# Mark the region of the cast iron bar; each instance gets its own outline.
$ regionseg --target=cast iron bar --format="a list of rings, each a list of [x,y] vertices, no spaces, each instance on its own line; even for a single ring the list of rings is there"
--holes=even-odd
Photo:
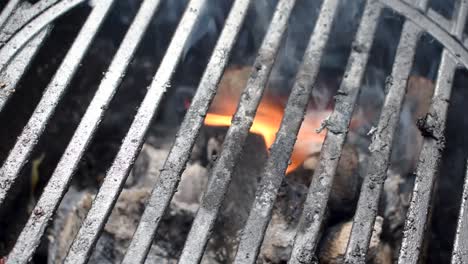
[[[5,23],[11,15],[15,9],[16,9],[20,2],[20,0],[10,0],[7,4],[3,9],[0,14],[0,30],[4,28],[3,27]]]
[[[13,58],[27,43],[31,39],[40,31],[48,25],[54,20],[70,10],[72,8],[85,1],[86,0],[64,0],[50,8],[42,14],[37,17],[29,23],[29,25],[21,30],[0,49],[0,71],[4,70]]]
[[[234,166],[238,161],[257,110],[274,63],[285,31],[287,27],[289,17],[296,1],[294,0],[281,0],[278,4],[265,38],[261,47],[245,89],[241,97],[237,111],[232,119],[232,123],[225,137],[220,157],[215,163],[207,190],[202,201],[190,231],[179,261],[180,264],[199,263],[202,256],[222,203],[231,179]]]
[[[346,254],[346,260],[350,263],[361,262],[365,261],[365,257],[367,252],[375,218],[377,213],[378,203],[382,192],[382,188],[385,181],[391,152],[390,148],[396,128],[402,102],[404,97],[407,78],[403,81],[393,78],[389,92],[386,98],[377,130],[373,137],[373,141],[371,147],[371,156],[367,175],[363,184],[356,213],[354,219],[353,226]],[[411,66],[411,62],[406,61],[410,54],[401,54],[399,48],[394,68],[394,74],[402,71],[402,68]],[[407,62],[403,63],[404,67],[398,63],[399,58]],[[404,44],[400,42],[400,47],[404,49],[409,43]],[[406,40],[403,32],[402,41]],[[459,12],[463,14],[463,7]],[[406,69],[407,75],[410,69]],[[454,31],[459,29],[454,27]],[[414,31],[413,35],[418,33]]]
[[[280,127],[270,151],[269,157],[265,165],[264,173],[257,190],[255,199],[252,206],[246,225],[243,230],[240,243],[235,258],[235,263],[254,263],[259,252],[264,236],[266,229],[271,217],[271,212],[280,186],[283,180],[297,136],[305,114],[311,93],[317,77],[323,55],[339,5],[340,0],[325,0],[322,5],[320,14],[304,55],[302,64],[297,74],[294,85],[285,110]]]
[[[452,257],[451,264],[461,264],[468,263],[468,160],[466,164],[467,170],[465,177],[464,192],[463,190],[462,202],[459,215],[455,242]]]
[[[444,22],[436,22],[434,21],[419,9],[413,7],[400,0],[378,0],[383,4],[407,18],[411,18],[411,21],[422,28],[430,35],[435,38],[439,42],[444,44],[444,48],[456,56],[458,61],[466,68],[468,68],[468,49],[463,46],[464,42],[454,37],[450,32],[450,27]]]
[[[378,1],[372,0],[367,1],[367,2],[348,63],[345,74],[336,97],[336,104],[333,112],[326,124],[328,130],[327,135],[322,148],[319,165],[315,171],[312,180],[299,224],[291,257],[289,263],[306,263],[311,262],[314,256],[314,252],[318,241],[333,180],[351,119],[352,115],[369,57],[382,7]]]
[[[198,87],[197,91],[182,123],[177,136],[168,156],[150,197],[144,212],[125,257],[123,263],[143,263],[151,246],[161,219],[176,189],[182,173],[190,156],[193,146],[202,126],[210,104],[217,90],[218,85],[228,61],[232,48],[239,33],[249,6],[252,0],[238,0],[234,2],[218,41]]]
[[[401,109],[406,91],[407,82],[411,71],[418,41],[422,30],[411,21],[406,21],[404,25],[396,55],[395,62],[393,66],[392,74],[387,80],[387,88],[388,92],[381,112],[377,129],[373,135],[372,142],[369,148],[370,154],[366,176],[363,183],[354,219],[350,238],[345,256],[346,263],[360,263],[365,262],[368,247],[378,209],[378,206],[390,161],[392,143],[394,138],[395,132],[399,122]]]
[[[430,109],[422,128],[428,130],[430,136],[425,137],[416,172],[416,177],[415,184],[409,209],[406,218],[402,245],[400,250],[399,263],[417,263],[420,257],[422,245],[429,218],[433,187],[445,142],[444,136],[448,107],[452,89],[452,84],[455,72],[458,67],[458,57],[453,56],[448,49],[444,49],[439,70],[438,77]],[[455,36],[458,40],[462,40],[468,5],[465,3],[460,3],[453,17],[452,35]]]
[[[20,136],[8,159],[11,162],[6,164],[11,167],[22,167],[39,137],[42,133],[46,124],[67,87],[74,74],[78,68],[81,61],[98,31],[115,0],[101,0],[95,7],[85,23],[72,46],[69,50],[62,63],[45,92],[33,115]],[[26,263],[34,252],[38,245],[47,225],[48,220],[53,214],[60,200],[49,193],[49,189],[46,188],[28,221],[26,225],[23,229],[13,249],[9,255],[8,263]],[[43,214],[41,219],[37,214]]]
[[[71,263],[81,263],[88,258],[113,208],[122,189],[123,185],[143,143],[146,132],[166,90],[169,86],[170,80],[183,54],[183,50],[198,19],[200,11],[205,4],[205,0],[197,0],[191,2],[187,8],[162,62],[145,97],[142,102],[129,130],[115,159],[108,172],[78,233],[73,243],[68,257],[66,262]]]
[[[0,74],[0,80],[2,88],[0,90],[0,112],[2,111],[8,101],[14,93],[17,85],[23,75],[27,70],[30,66],[32,61],[39,50],[52,29],[52,25],[47,26],[40,32],[35,36],[21,49],[10,63],[6,67]]]
[[[32,151],[61,98],[68,85],[78,68],[81,61],[93,40],[113,1],[105,0],[92,13],[83,27],[53,78],[46,89],[41,99],[32,116],[23,130],[0,170],[0,175],[6,175],[8,179],[12,182],[18,177],[21,170],[26,163]],[[6,194],[0,195],[0,207]]]
[[[447,111],[450,98],[452,83],[457,64],[455,59],[446,49],[443,53],[434,95],[431,108],[423,126],[429,128],[431,136],[425,137],[416,172],[416,178],[409,210],[406,217],[402,244],[398,263],[403,264],[414,264],[418,263],[429,215],[433,185],[436,175],[442,151],[445,143],[444,134]]]

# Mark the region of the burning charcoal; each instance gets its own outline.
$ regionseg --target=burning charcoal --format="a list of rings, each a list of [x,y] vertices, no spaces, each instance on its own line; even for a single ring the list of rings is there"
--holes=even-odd
[[[319,255],[320,263],[325,264],[335,264],[343,263],[344,259],[344,256],[351,231],[352,225],[352,221],[338,224],[330,228],[326,232],[321,242],[319,250]],[[380,235],[382,231],[383,218],[377,216],[375,223],[369,247],[367,262],[370,263],[383,264],[392,263],[391,250],[388,245],[380,240]]]
[[[227,69],[220,83],[217,95],[214,99],[209,112],[205,119],[205,125],[219,127],[227,127],[231,125],[231,119],[236,109],[242,93],[246,85],[249,75],[256,70],[249,67],[232,67]],[[297,137],[297,140],[291,158],[291,163],[287,170],[288,174],[300,167],[304,161],[311,153],[315,153],[321,146],[325,136],[325,132],[317,133],[317,129],[321,126],[323,120],[329,116],[330,110],[316,109],[309,107]],[[264,138],[267,149],[273,144],[283,116],[286,98],[272,93],[267,90],[264,95],[256,112],[255,118],[249,132],[260,135]]]

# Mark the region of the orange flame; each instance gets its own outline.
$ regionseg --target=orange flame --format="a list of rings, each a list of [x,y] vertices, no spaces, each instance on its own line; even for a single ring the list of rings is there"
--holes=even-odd
[[[324,140],[325,132],[317,133],[316,130],[320,127],[322,120],[331,112],[327,111],[308,111],[298,134],[297,140],[292,153],[290,163],[287,169],[286,173],[290,173],[299,167],[309,155],[319,150]],[[277,102],[266,96],[260,104],[250,130],[251,133],[257,134],[262,136],[268,150],[274,142],[281,123],[284,111],[281,103]],[[231,125],[231,120],[236,108],[235,103],[232,99],[223,98],[222,103],[218,103],[214,106],[214,110],[210,108],[210,113],[206,114],[205,125],[212,126],[218,126],[227,127]]]

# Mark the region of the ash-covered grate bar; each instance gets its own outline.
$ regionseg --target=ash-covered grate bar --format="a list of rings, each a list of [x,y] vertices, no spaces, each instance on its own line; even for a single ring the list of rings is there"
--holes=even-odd
[[[432,191],[442,151],[445,143],[444,134],[447,111],[450,98],[452,83],[457,64],[455,59],[449,52],[445,51],[443,53],[434,95],[431,107],[422,128],[430,132],[425,137],[417,168],[415,184],[409,209],[406,218],[401,249],[398,263],[418,263],[422,248],[423,241],[430,210]]]
[[[15,92],[16,86],[23,75],[30,65],[34,57],[53,27],[52,25],[48,24],[38,33],[33,36],[16,54],[13,58],[0,73],[0,80],[2,87],[0,90],[0,112],[1,112],[10,98]],[[0,28],[0,47],[3,47],[5,43],[6,43],[28,23],[37,16],[55,4],[59,0],[43,0],[33,5],[28,2],[21,2],[12,12],[7,18],[4,24]]]
[[[467,1],[459,0],[461,1],[457,1],[456,6],[454,18],[452,20],[452,25],[451,32],[453,36],[462,41],[464,36],[465,23],[467,19],[468,13],[468,3]]]
[[[406,67],[411,67],[414,54],[414,47],[417,39],[413,39],[413,54],[404,54],[404,50],[400,53],[400,46],[403,50],[410,44],[401,42],[397,54],[393,72],[389,92],[385,100],[378,127],[373,137],[373,141],[370,148],[372,154],[371,155],[366,177],[362,187],[357,209],[354,219],[353,226],[346,254],[346,260],[350,263],[361,262],[365,261],[374,222],[377,214],[378,204],[382,192],[382,188],[385,181],[390,157],[392,143],[405,93],[406,81],[409,74],[410,68],[404,69]],[[413,22],[407,21],[403,30],[402,41],[409,39],[405,36],[406,24],[411,23],[414,32],[410,34],[414,36],[422,31],[419,27],[415,28]],[[394,77],[396,75],[404,70],[407,70],[403,79]],[[463,8],[461,8],[459,13],[463,13]],[[457,17],[463,19],[463,14]],[[403,60],[403,63],[399,63],[398,60]],[[453,28],[458,31],[458,26]],[[456,24],[461,22],[456,20]]]
[[[438,77],[430,109],[421,127],[422,131],[425,136],[423,146],[416,171],[416,179],[409,209],[406,218],[403,235],[403,239],[398,263],[418,263],[421,253],[422,245],[429,216],[434,183],[436,177],[441,155],[445,144],[444,134],[449,102],[451,96],[453,79],[458,66],[458,58],[451,54],[448,49],[444,49],[439,70]],[[460,3],[454,16],[453,21],[452,33],[458,40],[462,40],[466,20],[468,5],[465,3]]]
[[[21,30],[25,25],[51,7],[56,4],[60,0],[41,0],[35,4],[31,4],[26,1],[22,1],[8,18],[5,23],[1,29],[0,34],[0,43],[4,44],[13,36]]]
[[[468,49],[464,45],[463,41],[454,37],[450,32],[450,28],[448,24],[447,20],[438,22],[433,21],[430,16],[425,14],[419,10],[407,4],[400,0],[378,0],[383,4],[407,18],[425,30],[429,34],[441,43],[443,43],[445,49],[456,56],[460,63],[466,68],[468,68]]]
[[[11,15],[15,9],[16,9],[20,2],[20,0],[10,0],[8,3],[1,12],[0,15],[0,30],[4,28],[2,27],[6,24],[5,23]]]
[[[378,125],[376,130],[372,136],[372,142],[369,148],[371,154],[368,162],[367,173],[365,177],[353,223],[351,234],[345,257],[346,263],[360,263],[365,262],[368,247],[378,209],[379,202],[389,166],[392,144],[400,116],[400,113],[406,91],[407,82],[411,71],[418,41],[422,32],[421,28],[417,26],[412,22],[407,20],[404,25],[396,55],[391,76],[387,80],[388,92],[380,116]]]
[[[4,70],[4,69],[10,62],[13,58],[24,46],[31,39],[41,30],[51,23],[54,20],[68,11],[72,8],[84,2],[86,0],[64,0],[53,6],[30,22],[28,26],[24,28],[5,44],[0,51],[0,71]]]
[[[46,90],[32,117],[19,137],[17,143],[11,152],[1,172],[11,173],[11,169],[16,168],[17,172],[21,170],[37,140],[42,133],[45,126],[78,67],[80,62],[84,56],[94,38],[113,4],[115,0],[104,0],[99,2],[95,7],[82,28],[76,39]],[[38,244],[46,226],[45,223],[38,223],[36,216],[32,215],[19,237],[12,251],[9,256],[9,263],[25,263],[33,253]],[[48,198],[46,191],[44,198],[41,199],[36,209],[45,212],[47,220],[53,213],[55,207],[47,207],[43,205],[43,199]],[[48,203],[52,200],[47,199]]]
[[[64,92],[79,66],[79,64],[88,49],[111,6],[113,1],[106,0],[95,8],[67,54],[59,68],[43,94],[42,98],[29,121],[18,138],[16,144],[10,152],[0,171],[0,175],[4,175],[5,179],[10,180],[10,185],[15,181],[42,133],[50,117],[53,113]],[[6,193],[0,193],[0,207],[5,197]],[[8,192],[9,185],[5,185],[4,191]]]
[[[176,31],[164,58],[142,103],[115,159],[109,170],[103,183],[72,245],[66,260],[67,263],[84,263],[89,256],[98,238],[101,231],[104,226],[121,191],[122,187],[143,143],[146,132],[166,90],[169,86],[172,75],[182,57],[184,47],[190,36],[199,17],[199,15],[206,2],[205,0],[196,0],[190,2]]]
[[[465,181],[463,193],[462,198],[462,202],[458,219],[458,223],[455,241],[453,251],[451,263],[454,264],[461,264],[468,263],[468,160],[466,166],[467,171],[465,177]]]
[[[277,5],[271,24],[266,34],[245,89],[241,97],[237,111],[232,119],[232,123],[225,137],[222,149],[223,150],[215,164],[210,177],[210,181],[190,231],[180,258],[178,263],[198,263],[202,257],[220,208],[230,182],[234,166],[238,161],[263,94],[280,47],[283,36],[288,24],[289,17],[295,4],[296,0],[281,0]]]
[[[0,72],[0,81],[3,88],[0,89],[0,112],[2,111],[8,101],[14,93],[17,85],[23,75],[29,67],[31,62],[38,51],[51,31],[52,27],[53,26],[49,25],[40,32],[29,41],[17,54],[12,61],[8,64],[4,70]]]
[[[249,6],[252,0],[236,0],[233,5],[206,69],[203,75],[195,95],[179,130],[173,146],[170,151],[149,199],[141,219],[125,257],[122,263],[143,263],[151,246],[161,219],[176,189],[182,173],[184,170],[194,144],[202,126],[210,104],[216,92],[218,85],[228,61],[232,48],[239,33]],[[137,139],[141,142],[140,135]]]
[[[27,225],[23,231],[24,235],[24,242],[27,243],[29,239],[34,240],[33,244],[38,242],[43,234],[49,220],[55,211],[67,189],[69,183],[78,163],[98,125],[106,108],[122,79],[126,69],[156,10],[159,5],[159,1],[146,0],[142,5],[127,33],[97,91],[82,120],[65,151],[54,172],[43,192],[31,215]]]
[[[290,263],[306,263],[311,262],[314,256],[314,252],[319,239],[320,232],[331,187],[348,129],[354,108],[367,64],[371,47],[373,43],[378,22],[382,9],[381,4],[377,1],[369,0],[366,5],[363,15],[356,37],[344,77],[337,95],[335,108],[331,116],[325,123],[328,132],[322,148],[319,165],[314,174],[300,221],[297,232]]]
[[[295,83],[288,101],[279,131],[276,135],[275,141],[270,150],[270,154],[266,164],[262,178],[257,190],[256,196],[245,227],[244,227],[237,253],[235,259],[235,263],[254,263],[257,256],[264,237],[265,232],[271,217],[271,212],[280,186],[283,180],[296,139],[298,133],[305,114],[311,93],[318,73],[325,48],[328,41],[333,23],[339,4],[339,0],[325,0],[322,5],[321,11],[313,33],[310,38],[308,45],[303,58],[303,62],[296,77]]]

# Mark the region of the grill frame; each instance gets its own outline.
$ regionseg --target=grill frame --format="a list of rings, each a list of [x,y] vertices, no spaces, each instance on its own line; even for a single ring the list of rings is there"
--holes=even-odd
[[[392,74],[393,78],[371,146],[370,166],[362,186],[352,230],[345,257],[347,263],[360,263],[365,261],[382,187],[386,178],[392,143],[417,45],[421,33],[426,32],[445,45],[431,107],[422,129],[431,129],[431,135],[425,137],[417,168],[415,186],[406,220],[399,263],[418,263],[421,252],[437,170],[443,148],[446,117],[455,71],[463,67],[468,68],[468,41],[463,33],[468,11],[468,2],[458,3],[453,20],[447,20],[428,7],[428,1],[368,0],[343,79],[336,98],[336,104],[332,114],[324,123],[327,133],[322,149],[319,166],[314,174],[298,229],[290,263],[313,262],[316,247],[319,240],[329,195],[366,66],[381,11],[389,7],[406,18]],[[8,263],[25,263],[32,257],[49,222],[65,193],[78,163],[92,138],[151,20],[158,8],[160,1],[145,0],[102,81],[96,94],[19,238],[8,258]],[[125,257],[123,263],[143,263],[153,240],[160,220],[175,191],[228,60],[251,0],[236,0],[199,86],[192,104],[187,113]],[[271,216],[271,210],[284,175],[308,101],[303,95],[311,94],[334,17],[334,10],[329,15],[326,10],[336,8],[340,0],[324,0],[321,13],[299,72],[265,170],[236,255],[235,263],[254,263],[258,253]],[[192,0],[186,10],[163,61],[160,66],[116,157],[67,256],[66,263],[85,263],[122,189],[126,178],[144,142],[146,132],[170,83],[173,71],[178,64],[184,48],[206,0]],[[214,203],[207,198],[203,200],[181,257],[181,263],[198,263],[201,258],[225,193],[230,181],[230,175],[241,151],[270,73],[288,17],[295,2],[280,0],[270,30],[254,65],[254,69],[228,133],[220,158],[216,164],[208,190],[216,199]],[[100,0],[93,10],[14,147],[0,170],[0,206],[4,205],[5,198],[31,153],[106,15],[114,0]],[[4,78],[11,68],[21,68],[10,79],[8,87],[0,92],[0,107],[1,111],[32,58],[51,30],[50,22],[85,0],[43,0],[31,7],[21,6],[18,0],[11,0],[0,15],[0,28],[13,28],[15,33],[10,36],[0,33],[0,40],[7,42],[0,48],[0,77]],[[464,191],[453,255],[452,263],[468,262],[467,246],[461,242],[466,236],[467,182]],[[15,8],[31,10],[20,16]],[[204,243],[195,243],[201,233]],[[21,18],[12,24],[16,15]]]

